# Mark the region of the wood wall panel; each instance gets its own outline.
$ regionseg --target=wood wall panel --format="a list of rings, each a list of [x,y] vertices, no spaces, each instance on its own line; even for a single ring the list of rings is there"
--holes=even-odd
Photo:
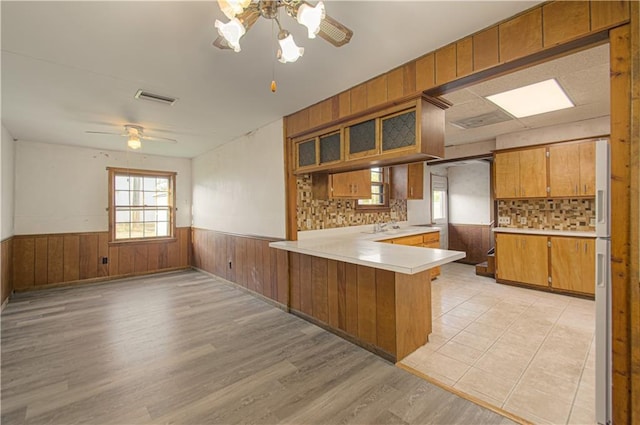
[[[312,293],[312,268],[311,257],[307,255],[301,255],[300,260],[300,311],[310,316],[313,316]]]
[[[20,235],[15,237],[21,250],[12,259],[12,269],[19,275],[14,277],[19,283],[15,290],[22,290],[74,282],[93,281],[97,279],[106,279],[136,274],[145,274],[168,269],[189,267],[189,252],[190,228],[177,228],[176,233],[176,241],[138,242],[109,245],[107,232],[31,235]],[[103,257],[107,262],[103,264]]]
[[[392,70],[388,73],[386,83],[387,81],[387,100],[394,100],[400,98],[404,96],[404,68],[403,67]]]
[[[457,59],[456,54],[456,44],[454,43],[440,49],[435,52],[435,79],[436,85],[440,85],[456,79],[457,75],[456,66]]]
[[[542,40],[542,13],[540,8],[537,8],[516,17],[499,25],[499,36],[500,60],[502,63],[511,61],[515,59],[523,57],[542,50],[543,45]]]
[[[629,7],[631,2],[622,0],[608,0],[604,1],[590,1],[590,7],[591,31],[597,31],[606,28],[628,21],[630,16]]]
[[[314,317],[325,323],[329,323],[328,288],[328,260],[323,258],[315,257],[311,257],[311,282],[312,312]]]
[[[474,71],[477,71],[489,68],[497,65],[500,63],[499,52],[499,45],[498,26],[494,26],[473,35],[473,63]]]
[[[456,59],[457,77],[462,77],[471,74],[473,71],[473,37],[468,37],[456,43]]]
[[[357,113],[363,111],[367,108],[367,84],[361,84],[354,87],[350,90],[350,113],[352,114]]]
[[[1,241],[0,246],[0,285],[1,289],[0,294],[0,303],[4,303],[10,296],[13,291],[13,237]]]
[[[388,75],[384,74],[380,76],[371,80],[366,83],[367,91],[367,108],[371,108],[384,103],[387,101],[387,76]]]
[[[348,89],[348,91],[343,92],[338,95],[339,113],[339,118],[342,118],[351,115],[351,93]]]
[[[403,72],[403,95],[407,96],[416,93],[416,61],[412,61],[402,66]]]
[[[242,286],[251,291],[284,305],[289,305],[289,259],[286,252],[277,250],[269,247],[269,243],[277,239],[245,236],[194,228],[192,234],[191,243],[187,242],[191,249],[180,249],[181,254],[185,259],[192,258],[193,266]],[[299,276],[292,276],[291,283],[291,292],[298,305],[300,299],[298,290],[300,283]],[[292,262],[296,262],[299,258],[292,255]],[[228,267],[230,261],[233,267]]]
[[[358,335],[358,300],[357,283],[357,266],[353,264],[345,264],[345,323],[347,332],[353,335]]]
[[[376,328],[376,292],[375,269],[363,266],[357,266],[357,295],[358,317],[358,337],[368,343],[375,345],[377,341]],[[349,282],[346,284],[353,284],[353,282]]]
[[[290,266],[290,307],[295,310],[301,311],[300,268],[300,262],[301,254],[293,252],[289,254]]]
[[[396,348],[395,321],[396,317],[395,312],[395,273],[389,271],[376,269],[375,271],[377,308],[376,311],[376,336],[377,340],[376,345],[390,353],[394,353]]]
[[[576,38],[590,32],[590,7],[588,2],[582,1],[555,1],[544,5],[542,9],[543,19],[543,35],[544,47],[554,46]]]
[[[487,225],[459,224],[454,224],[450,223],[448,226],[449,242],[448,250],[464,251],[467,254],[465,258],[457,261],[462,263],[474,265],[483,262],[487,260],[487,252],[492,247],[491,240],[491,226]]]
[[[327,260],[327,310],[328,315],[327,322],[332,327],[340,329],[339,310],[339,295],[338,272],[338,261],[334,260]]]
[[[435,86],[435,55],[431,53],[420,58],[415,61],[415,71],[416,91],[423,91],[431,88]]]

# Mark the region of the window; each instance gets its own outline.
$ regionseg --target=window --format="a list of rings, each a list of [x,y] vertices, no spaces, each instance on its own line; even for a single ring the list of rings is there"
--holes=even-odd
[[[356,209],[365,210],[388,210],[389,208],[388,183],[387,185],[388,177],[388,169],[379,167],[371,168],[371,193],[372,195],[370,199],[359,199],[357,202]]]
[[[109,168],[109,213],[111,241],[117,242],[131,240],[169,238],[174,237],[175,221],[174,215],[175,195],[175,172],[168,172]]]

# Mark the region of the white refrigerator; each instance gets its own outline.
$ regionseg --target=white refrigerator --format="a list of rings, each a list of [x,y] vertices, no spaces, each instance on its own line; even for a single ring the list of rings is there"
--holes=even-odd
[[[599,425],[609,425],[612,421],[612,374],[611,315],[610,224],[610,153],[608,140],[597,140],[596,145],[596,287],[595,291],[596,325],[595,335],[596,349],[596,420]]]

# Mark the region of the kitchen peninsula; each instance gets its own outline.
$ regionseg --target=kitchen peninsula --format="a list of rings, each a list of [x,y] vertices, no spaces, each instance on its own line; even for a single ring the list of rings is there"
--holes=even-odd
[[[323,327],[391,361],[397,362],[427,342],[428,335],[431,331],[431,284],[430,269],[463,258],[463,252],[386,243],[379,242],[405,236],[428,235],[439,230],[435,228],[410,226],[372,234],[370,226],[345,229],[309,232],[312,236],[301,234],[300,240],[273,242],[270,247],[289,251],[290,285],[290,308],[291,312]]]

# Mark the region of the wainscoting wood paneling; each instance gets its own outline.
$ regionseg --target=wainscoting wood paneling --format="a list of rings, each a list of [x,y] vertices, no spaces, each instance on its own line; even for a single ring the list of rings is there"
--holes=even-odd
[[[193,228],[192,237],[193,266],[197,268],[225,279],[287,307],[289,303],[289,265],[287,252],[270,248],[269,243],[280,239],[236,235],[204,229]],[[295,294],[296,302],[300,302],[299,294]],[[295,290],[292,286],[291,291],[293,295]]]
[[[1,297],[0,304],[3,304],[8,298],[13,290],[13,283],[12,279],[13,271],[13,264],[12,260],[13,256],[13,237],[3,240],[0,245],[0,284],[1,288],[0,295]]]
[[[156,241],[134,242],[123,244],[109,244],[107,232],[37,235],[19,235],[12,238],[14,247],[10,256],[3,260],[12,264],[9,268],[14,290],[19,291],[73,282],[91,281],[190,267],[189,241],[191,228],[177,228],[175,241]],[[108,260],[103,264],[103,257]]]
[[[491,231],[491,226],[487,225],[459,224],[448,224],[449,247],[447,249],[466,252],[466,257],[458,262],[469,264],[477,264],[487,260],[487,253],[490,248],[494,246]]]

